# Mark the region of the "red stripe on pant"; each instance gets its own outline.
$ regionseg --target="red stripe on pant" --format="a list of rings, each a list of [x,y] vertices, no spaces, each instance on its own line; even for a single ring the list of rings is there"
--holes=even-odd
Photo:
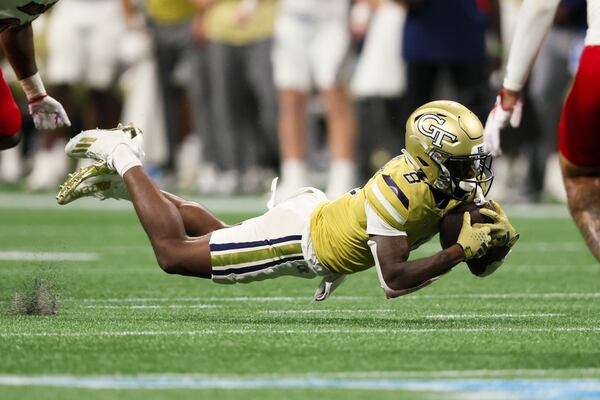
[[[5,81],[0,69],[0,136],[11,136],[17,134],[21,128],[21,113],[8,86]]]

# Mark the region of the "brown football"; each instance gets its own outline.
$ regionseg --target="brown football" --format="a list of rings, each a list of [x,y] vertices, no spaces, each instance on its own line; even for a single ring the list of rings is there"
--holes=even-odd
[[[440,244],[444,249],[456,243],[462,226],[464,212],[468,211],[471,215],[471,224],[482,223],[491,223],[492,220],[478,211],[480,207],[473,203],[463,203],[450,211],[442,220],[440,226]],[[475,258],[466,262],[470,270],[473,274],[478,276],[484,273],[488,265],[494,262],[504,259],[510,250],[509,246],[506,245],[490,247],[485,255],[480,258]],[[481,206],[490,209],[494,209],[489,202]]]

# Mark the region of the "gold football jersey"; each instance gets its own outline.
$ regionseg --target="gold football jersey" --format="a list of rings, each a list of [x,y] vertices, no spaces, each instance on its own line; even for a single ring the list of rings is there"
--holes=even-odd
[[[367,269],[375,264],[368,244],[367,223],[365,204],[368,203],[381,219],[393,228],[406,233],[411,251],[431,239],[438,231],[441,218],[459,203],[455,200],[445,201],[437,205],[431,188],[420,179],[416,169],[405,156],[401,155],[391,160],[382,168],[361,188],[353,190],[334,201],[324,202],[316,208],[311,217],[310,235],[316,255],[321,263],[331,271],[348,274]]]

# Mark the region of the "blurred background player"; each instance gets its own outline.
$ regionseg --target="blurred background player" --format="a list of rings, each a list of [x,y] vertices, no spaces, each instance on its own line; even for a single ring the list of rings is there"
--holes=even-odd
[[[56,1],[41,0],[34,2],[23,0],[5,0],[0,6],[0,41],[3,51],[15,73],[27,97],[29,111],[38,129],[55,129],[62,126],[69,126],[70,122],[61,104],[47,94],[36,64],[31,22],[53,5]],[[20,141],[19,131],[21,127],[21,117],[19,109],[0,71],[0,150],[13,147]]]
[[[142,0],[142,7],[145,12],[147,28],[152,38],[153,54],[155,59],[160,97],[160,104],[164,118],[163,123],[166,142],[166,158],[160,166],[160,174],[169,180],[176,172],[178,149],[188,135],[197,132],[195,121],[191,116],[196,112],[200,113],[202,89],[202,77],[200,48],[196,47],[193,38],[193,21],[199,10],[193,0]],[[134,0],[121,0],[128,3]]]
[[[351,14],[351,30],[354,41],[359,48],[357,60],[350,84],[351,93],[354,100],[358,125],[358,151],[356,155],[358,167],[359,181],[367,180],[371,176],[403,147],[404,137],[397,134],[405,102],[406,79],[405,63],[401,55],[403,33],[406,16],[406,8],[400,1],[390,0],[359,0],[354,3]]]
[[[586,0],[561,0],[557,9],[553,24],[542,46],[532,69],[531,76],[528,82],[528,90],[533,112],[538,126],[538,134],[523,151],[530,163],[526,184],[527,196],[531,201],[539,202],[544,193],[562,201],[566,201],[566,195],[562,182],[557,151],[558,129],[564,98],[573,80],[583,48],[586,28]]]
[[[596,258],[600,261],[600,159],[597,152],[600,147],[600,57],[600,0],[587,0],[587,16],[589,27],[586,35],[585,46],[573,85],[565,102],[559,128],[559,139],[560,163],[567,195],[569,209],[588,246]],[[518,125],[518,114],[521,101],[519,96],[543,42],[550,29],[559,5],[559,0],[550,0],[542,2],[534,0],[525,0],[520,12],[507,66],[507,73],[494,107],[490,113],[486,125],[485,139],[487,148],[494,154],[500,154],[500,129],[509,125]]]
[[[481,119],[486,111],[485,106],[489,91],[488,78],[488,59],[486,51],[486,33],[491,22],[488,18],[497,11],[492,7],[496,2],[489,1],[457,0],[453,1],[441,0],[416,0],[407,2],[409,6],[406,18],[402,50],[406,64],[407,98],[409,112],[425,102],[433,100],[437,95],[435,90],[439,85],[440,80],[446,78],[451,84],[456,100],[464,104]]]
[[[212,130],[203,133],[204,143],[203,158],[205,162],[212,162],[214,170],[208,173],[201,171],[198,187],[205,193],[210,192],[230,195],[236,193],[264,193],[274,174],[274,169],[278,167],[277,146],[277,96],[273,81],[273,71],[271,59],[272,39],[277,4],[276,0],[232,0],[226,1],[198,0],[202,5],[202,22],[206,43],[206,66],[208,74],[208,111]],[[215,178],[209,177],[212,172]]]
[[[351,0],[280,0],[275,30],[273,55],[275,84],[279,91],[279,131],[282,182],[278,193],[282,199],[296,189],[309,184],[306,160],[307,135],[306,122],[307,103],[314,84],[321,94],[325,109],[330,166],[327,187],[328,196],[336,197],[354,186],[356,182],[354,155],[356,126],[351,103],[342,80],[343,67],[350,48],[349,13]]]
[[[47,50],[46,71],[47,80],[58,100],[72,110],[73,122],[78,128],[89,129],[99,126],[114,126],[120,119],[120,99],[115,92],[119,43],[125,31],[124,18],[119,0],[63,0],[54,7],[47,22],[46,37]],[[27,179],[27,185],[30,190],[43,190],[55,187],[68,171],[68,164],[61,150],[70,135],[68,130],[62,129],[39,138],[40,142],[33,158],[32,170]]]

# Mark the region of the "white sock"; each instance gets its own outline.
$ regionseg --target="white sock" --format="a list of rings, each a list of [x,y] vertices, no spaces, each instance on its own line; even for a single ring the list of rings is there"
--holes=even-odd
[[[329,175],[327,190],[327,195],[332,199],[334,199],[356,186],[356,167],[354,161],[347,159],[336,159],[331,161]]]
[[[299,187],[306,185],[308,180],[307,177],[307,170],[306,165],[304,161],[299,159],[289,159],[283,161],[281,167],[282,181],[290,183]]]
[[[131,168],[137,166],[141,166],[142,164],[138,157],[134,153],[128,145],[122,143],[117,145],[113,151],[112,158],[112,163],[114,167],[120,176],[122,176]]]

